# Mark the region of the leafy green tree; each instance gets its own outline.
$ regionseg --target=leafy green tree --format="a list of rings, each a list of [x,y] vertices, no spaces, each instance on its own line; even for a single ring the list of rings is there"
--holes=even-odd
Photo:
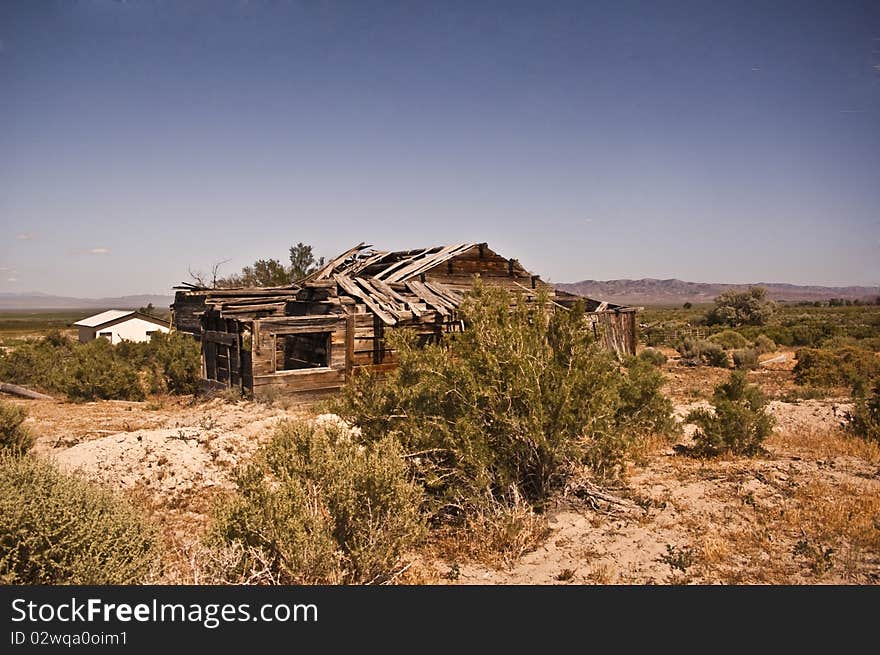
[[[776,304],[767,298],[767,289],[756,285],[744,292],[738,292],[732,289],[724,292],[715,299],[715,306],[709,312],[706,318],[709,325],[720,324],[735,327],[743,325],[764,325],[776,309]]]
[[[315,258],[312,247],[301,242],[289,248],[289,264],[286,265],[277,259],[259,259],[253,265],[244,267],[240,273],[217,279],[213,285],[219,288],[250,287],[262,287],[285,286],[294,284],[324,265],[324,257]]]

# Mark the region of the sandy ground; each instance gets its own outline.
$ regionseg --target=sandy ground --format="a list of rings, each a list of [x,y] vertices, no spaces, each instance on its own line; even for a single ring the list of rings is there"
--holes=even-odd
[[[773,402],[770,408],[778,423],[777,434],[769,440],[767,454],[754,458],[731,458],[709,462],[679,455],[673,447],[660,450],[645,467],[633,468],[618,495],[636,501],[637,509],[621,511],[609,506],[594,507],[575,499],[561,499],[548,518],[552,533],[544,544],[507,569],[498,569],[471,563],[441,563],[438,570],[456,565],[458,584],[626,584],[711,583],[868,584],[880,582],[880,553],[844,543],[842,547],[811,544],[803,529],[804,507],[825,501],[809,494],[828,489],[880,499],[880,462],[843,454],[830,458],[814,457],[822,452],[822,434],[840,440],[839,428],[846,406],[835,402],[805,401],[797,404]],[[792,454],[791,440],[799,434],[809,435],[809,453]],[[679,414],[704,403],[676,407]],[[880,513],[875,514],[875,532],[880,530]]]
[[[632,464],[624,481],[608,491],[633,502],[629,510],[563,495],[546,515],[551,535],[539,547],[504,569],[478,562],[433,560],[434,581],[470,584],[543,584],[788,583],[880,583],[880,448],[843,434],[840,427],[849,406],[839,400],[774,401],[769,405],[778,425],[765,454],[752,458],[725,458],[707,461],[684,455],[671,444],[663,444],[638,465]],[[28,424],[39,437],[35,451],[100,484],[133,495],[152,510],[172,542],[182,544],[195,540],[218,491],[233,488],[232,469],[250,456],[280,420],[307,415],[307,410],[279,408],[252,402],[231,403],[220,399],[198,403],[171,397],[141,402],[107,401],[79,404],[9,398],[29,411]],[[692,407],[705,406],[713,385],[728,373],[717,369],[672,367],[666,371],[677,415],[682,418]],[[752,380],[773,388],[790,386],[790,360],[781,359],[749,375]],[[679,442],[688,444],[694,427],[688,426]]]

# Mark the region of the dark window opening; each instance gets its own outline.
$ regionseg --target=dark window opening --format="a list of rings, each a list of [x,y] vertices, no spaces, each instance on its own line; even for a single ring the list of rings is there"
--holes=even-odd
[[[285,335],[278,335],[276,339],[276,370],[294,370],[325,367],[329,366],[331,332],[326,332]]]

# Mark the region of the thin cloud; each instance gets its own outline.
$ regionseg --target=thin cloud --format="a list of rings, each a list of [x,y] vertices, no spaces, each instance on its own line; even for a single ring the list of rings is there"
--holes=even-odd
[[[26,233],[20,233],[16,235],[16,239],[19,240],[29,240],[33,239],[33,237],[32,233]]]
[[[106,254],[110,252],[111,251],[107,248],[101,247],[94,247],[96,248],[91,248],[89,252],[93,254]]]

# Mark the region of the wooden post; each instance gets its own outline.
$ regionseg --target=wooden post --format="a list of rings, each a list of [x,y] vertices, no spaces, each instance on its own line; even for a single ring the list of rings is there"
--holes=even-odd
[[[355,317],[352,313],[346,316],[346,330],[345,341],[346,345],[345,368],[345,375],[346,381],[350,379],[353,367],[354,351],[355,323]]]

